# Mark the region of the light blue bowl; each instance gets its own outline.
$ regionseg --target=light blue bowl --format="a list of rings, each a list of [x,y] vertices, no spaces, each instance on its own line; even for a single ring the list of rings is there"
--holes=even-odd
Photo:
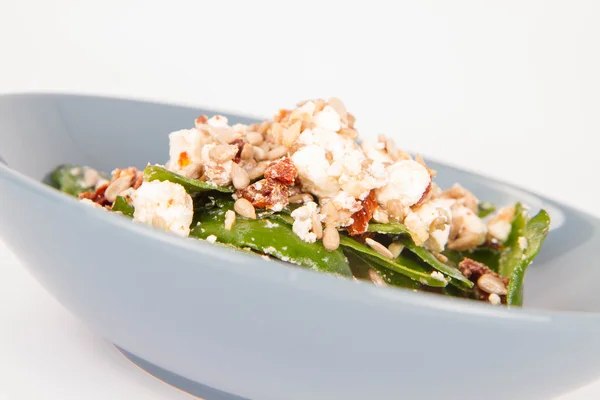
[[[599,222],[593,217],[515,187],[433,162],[443,187],[457,181],[472,189],[479,198],[499,203],[523,200],[534,208],[545,207],[551,212],[555,225],[535,265],[531,267],[527,277],[524,309],[507,309],[464,300],[391,288],[381,288],[306,270],[191,239],[182,239],[80,203],[38,182],[46,172],[61,163],[85,164],[106,171],[131,165],[142,168],[148,162],[165,162],[168,151],[168,132],[192,125],[196,115],[213,111],[118,99],[80,96],[27,94],[0,97],[0,153],[8,166],[0,165],[0,231],[3,239],[40,283],[67,308],[150,371],[209,400],[240,397],[265,400],[295,399],[468,399],[547,399],[590,381],[600,375],[600,308],[598,254],[600,247]],[[227,115],[234,122],[250,122],[247,118]]]

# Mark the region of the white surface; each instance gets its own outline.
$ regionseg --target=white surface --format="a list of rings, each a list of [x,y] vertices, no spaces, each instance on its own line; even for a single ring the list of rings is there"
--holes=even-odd
[[[289,9],[262,1],[223,3],[139,2],[113,0],[95,3],[71,1],[0,1],[0,92],[56,90],[158,99],[243,111],[250,114],[271,115],[277,108],[307,97],[341,96],[367,133],[397,133],[401,145],[534,189],[595,213],[595,170],[590,163],[598,151],[588,140],[599,133],[600,54],[596,48],[600,33],[600,1],[440,1],[402,2],[396,11],[371,0],[366,8],[308,1],[296,2]],[[187,397],[143,375],[72,317],[38,286],[4,247],[0,245],[0,399],[175,399]],[[566,400],[599,398],[600,382],[562,398]],[[193,122],[182,120],[182,129]]]

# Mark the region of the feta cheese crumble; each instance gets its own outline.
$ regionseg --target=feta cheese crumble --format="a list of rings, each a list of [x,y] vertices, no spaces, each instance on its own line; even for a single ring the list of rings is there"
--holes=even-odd
[[[217,240],[217,236],[213,235],[209,235],[206,239],[206,241],[210,242],[211,243],[215,243]]]
[[[388,184],[377,191],[377,199],[380,204],[384,204],[388,201],[393,200],[400,200],[403,205],[407,206],[411,206],[415,204],[421,199],[431,182],[431,177],[428,170],[424,166],[413,160],[402,160],[393,164],[387,168]]]
[[[316,202],[308,202],[303,206],[298,208],[291,213],[291,215],[294,219],[292,228],[294,233],[304,241],[310,243],[315,243],[317,236],[313,231],[313,215],[318,216],[318,208]]]
[[[190,227],[193,217],[193,205],[192,198],[181,185],[167,181],[152,181],[150,182],[145,182],[131,195],[132,203],[135,208],[133,217],[135,221],[161,228],[181,236],[188,236],[190,232]]]

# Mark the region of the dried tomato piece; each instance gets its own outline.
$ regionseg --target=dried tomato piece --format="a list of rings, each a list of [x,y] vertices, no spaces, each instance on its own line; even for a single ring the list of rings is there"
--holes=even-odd
[[[229,144],[233,145],[238,147],[238,150],[233,160],[235,163],[239,163],[241,159],[241,154],[245,144],[248,143],[243,139],[236,139]]]
[[[183,152],[181,152],[178,159],[178,164],[180,168],[184,168],[190,164],[191,162],[187,152],[185,151]]]
[[[252,203],[255,208],[268,209],[279,211],[288,205],[289,191],[287,186],[273,179],[263,179],[237,192],[238,194]]]
[[[368,227],[368,224],[377,208],[377,203],[374,191],[371,191],[367,197],[362,201],[362,208],[358,211],[352,214],[353,224],[347,227],[348,233],[352,236],[362,234],[366,232]]]
[[[298,171],[290,158],[286,157],[278,161],[271,163],[266,169],[264,173],[265,178],[275,180],[288,185],[294,184]]]
[[[136,190],[142,185],[144,176],[143,172],[139,171],[136,174],[136,175],[132,182],[131,187],[135,190]]]
[[[106,199],[104,195],[106,190],[109,185],[105,184],[96,189],[93,193],[92,191],[84,192],[79,194],[79,199],[88,199],[104,207],[105,206],[112,204],[111,202]]]
[[[458,267],[462,274],[467,278],[473,282],[477,282],[477,281],[482,275],[489,274],[494,276],[502,280],[505,285],[509,285],[508,284],[509,279],[501,276],[497,273],[492,270],[484,264],[469,258],[465,258],[459,263]]]

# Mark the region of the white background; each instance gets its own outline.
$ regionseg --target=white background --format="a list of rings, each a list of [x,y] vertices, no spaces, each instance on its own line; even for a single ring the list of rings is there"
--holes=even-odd
[[[365,135],[383,132],[394,135],[403,147],[516,183],[600,215],[594,207],[598,192],[593,160],[598,152],[592,141],[600,132],[600,1],[582,1],[400,1],[391,9],[392,2],[358,2],[356,6],[341,2],[310,1],[162,2],[107,1],[97,2],[0,0],[0,92],[25,91],[64,91],[156,99],[267,116],[304,98],[338,96],[358,118],[358,126]],[[111,348],[65,311],[30,278],[10,252],[0,244],[0,399],[175,399],[187,397],[151,379],[122,360]],[[563,398],[567,400],[600,398],[600,382]],[[182,120],[182,128],[192,123]]]

